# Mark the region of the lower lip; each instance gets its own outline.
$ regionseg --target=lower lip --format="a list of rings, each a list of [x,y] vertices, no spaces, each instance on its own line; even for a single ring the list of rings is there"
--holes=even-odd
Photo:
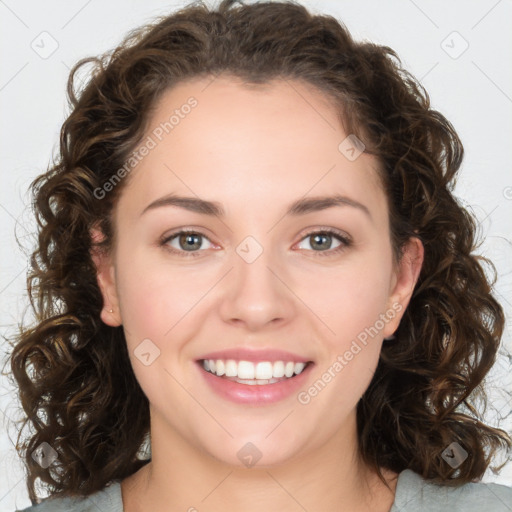
[[[210,387],[220,396],[233,402],[243,404],[264,405],[274,403],[285,399],[298,392],[304,384],[313,365],[310,362],[303,371],[298,375],[275,383],[263,385],[251,385],[243,384],[217,376],[203,369],[202,364],[202,360],[198,364],[199,371]]]

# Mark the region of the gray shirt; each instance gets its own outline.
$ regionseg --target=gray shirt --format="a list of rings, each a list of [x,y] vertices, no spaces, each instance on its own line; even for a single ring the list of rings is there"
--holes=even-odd
[[[512,487],[489,483],[470,483],[457,487],[452,487],[437,485],[424,480],[417,474],[410,470],[405,470],[399,474],[394,503],[390,512],[512,512]],[[49,498],[37,505],[16,512],[124,512],[122,500],[120,481],[115,481],[100,491],[85,498],[72,498],[68,497],[54,498]]]

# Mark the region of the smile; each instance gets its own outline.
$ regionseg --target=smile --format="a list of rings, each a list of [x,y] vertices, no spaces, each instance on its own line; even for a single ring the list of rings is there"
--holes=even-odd
[[[218,359],[216,360],[203,360],[203,368],[213,374],[222,377],[241,383],[252,385],[257,384],[261,385],[274,383],[284,379],[291,378],[295,375],[299,375],[304,369],[307,363],[280,360],[272,362],[268,361],[261,361],[256,363],[242,360],[238,361],[231,359],[226,360]]]
[[[310,372],[313,362],[297,362],[280,360],[276,361],[264,361],[254,362],[242,360],[203,359],[198,362],[198,366],[208,385],[216,394],[232,402],[256,405],[264,405],[282,400],[292,395],[300,390]]]

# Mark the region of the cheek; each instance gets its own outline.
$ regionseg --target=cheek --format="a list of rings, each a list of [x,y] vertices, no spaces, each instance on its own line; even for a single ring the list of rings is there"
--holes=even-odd
[[[186,313],[188,301],[178,292],[181,287],[180,276],[167,272],[158,266],[149,264],[146,258],[134,251],[125,258],[119,258],[117,264],[117,290],[124,331],[130,359],[135,376],[145,394],[152,402],[173,382],[167,371],[173,366],[169,356],[173,359],[179,352],[179,340],[174,333],[183,326],[180,321]]]
[[[337,267],[333,267],[327,272],[319,272],[305,276],[303,292],[298,296],[307,297],[307,304],[325,323],[330,329],[332,336],[325,337],[342,348],[344,344],[354,338],[365,329],[376,325],[378,331],[382,330],[381,314],[385,313],[387,307],[391,277],[391,263],[370,255]]]
[[[183,334],[183,329],[199,315],[203,314],[203,298],[212,284],[208,279],[212,273],[186,271],[176,265],[163,264],[160,258],[152,258],[148,252],[134,250],[130,253],[125,251],[125,256],[118,258],[117,289],[122,317],[128,343],[133,347],[147,337],[162,349],[172,340],[176,340],[176,332]]]
[[[379,359],[382,343],[382,330],[385,324],[390,274],[386,270],[386,266],[352,266],[345,270],[332,273],[329,279],[316,280],[317,287],[308,286],[309,290],[316,290],[315,294],[310,294],[312,311],[319,312],[322,322],[320,328],[322,335],[321,363],[318,365],[314,388],[311,392],[319,397],[318,407],[327,407],[340,422],[348,410],[352,411],[372,380]]]
[[[119,250],[120,256],[117,261],[116,284],[123,324],[129,344],[137,344],[145,338],[150,338],[159,346],[165,334],[173,325],[172,321],[176,315],[173,310],[179,301],[170,302],[169,297],[175,295],[178,282],[171,276],[166,274],[153,265],[140,253],[136,251],[128,252]]]
[[[143,273],[137,272],[124,273],[120,271],[118,289],[120,308],[123,321],[123,325],[132,342],[137,341],[132,338],[157,338],[161,336],[163,327],[160,323],[162,319],[161,315],[155,306],[159,304],[159,290],[151,287]]]

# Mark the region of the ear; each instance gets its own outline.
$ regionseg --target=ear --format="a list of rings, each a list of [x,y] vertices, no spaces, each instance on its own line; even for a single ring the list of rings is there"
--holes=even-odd
[[[112,256],[96,245],[104,238],[102,231],[97,227],[90,229],[92,244],[90,254],[96,268],[97,281],[103,298],[103,307],[100,314],[102,321],[109,326],[116,327],[122,324],[116,287],[115,278],[115,268],[112,260]]]
[[[389,337],[395,332],[408,305],[413,293],[413,291],[419,277],[424,258],[424,248],[422,243],[417,237],[411,237],[403,249],[402,257],[395,272],[388,300],[388,311],[393,311],[396,313],[393,319],[386,323],[383,332],[384,337]]]

